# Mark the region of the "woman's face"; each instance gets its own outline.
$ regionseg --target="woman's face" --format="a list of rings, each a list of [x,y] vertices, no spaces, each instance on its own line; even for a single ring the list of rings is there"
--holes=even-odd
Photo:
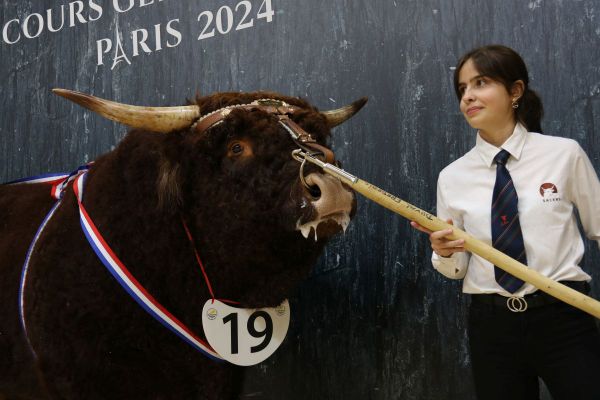
[[[514,111],[512,107],[512,102],[513,98],[502,83],[480,74],[470,58],[462,67],[459,73],[459,93],[461,94],[460,109],[468,123],[474,128],[480,130],[481,134],[496,135],[500,133],[505,133],[508,129],[512,132],[515,122]]]

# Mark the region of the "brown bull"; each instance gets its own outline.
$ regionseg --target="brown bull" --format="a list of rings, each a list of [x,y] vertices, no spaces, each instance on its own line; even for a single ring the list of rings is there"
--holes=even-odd
[[[62,90],[63,95],[109,118],[134,127],[114,150],[98,158],[87,173],[83,203],[107,242],[137,280],[166,308],[198,336],[204,336],[200,316],[204,302],[212,296],[194,255],[194,246],[199,253],[216,297],[238,301],[242,307],[271,307],[280,304],[309,272],[330,237],[345,228],[355,211],[354,195],[337,181],[307,167],[308,189],[299,180],[299,165],[289,154],[305,142],[292,140],[286,125],[308,134],[316,142],[308,148],[326,151],[331,128],[350,118],[364,105],[365,99],[338,110],[322,112],[302,100],[271,93],[221,93],[199,98],[190,106],[163,109],[126,106]],[[101,263],[82,232],[76,196],[71,185],[67,186],[58,206],[34,246],[25,275],[23,269],[26,253],[41,222],[55,203],[46,184],[0,185],[0,399],[229,399],[239,394],[241,369],[205,357],[148,315],[126,292]],[[262,98],[279,100],[266,102],[264,107],[224,107],[250,103]],[[223,116],[209,126],[198,120],[218,110]],[[193,243],[186,236],[184,222],[189,229]]]

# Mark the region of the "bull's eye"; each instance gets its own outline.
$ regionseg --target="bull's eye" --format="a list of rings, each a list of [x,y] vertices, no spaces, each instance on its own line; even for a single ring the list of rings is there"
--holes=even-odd
[[[239,143],[234,143],[230,148],[230,150],[233,154],[238,155],[242,153],[244,149],[242,145]]]
[[[245,159],[252,156],[254,152],[252,150],[252,142],[245,138],[240,138],[242,139],[233,140],[227,144],[227,157],[235,159],[239,158],[240,159]]]
[[[231,158],[242,158],[251,157],[253,154],[252,144],[248,141],[244,140],[236,140],[229,143],[228,148],[227,156]]]

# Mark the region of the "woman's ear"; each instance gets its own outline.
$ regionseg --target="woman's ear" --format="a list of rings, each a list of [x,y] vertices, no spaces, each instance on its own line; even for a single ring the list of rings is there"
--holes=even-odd
[[[523,95],[524,94],[525,86],[524,82],[522,80],[518,80],[513,83],[510,93],[512,99],[516,99],[516,100],[520,99]]]

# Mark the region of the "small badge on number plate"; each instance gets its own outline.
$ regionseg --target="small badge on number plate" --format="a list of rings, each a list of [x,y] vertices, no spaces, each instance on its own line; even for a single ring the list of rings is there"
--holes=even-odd
[[[271,356],[284,340],[289,326],[290,314],[289,302],[285,300],[280,306],[273,308],[251,309],[238,308],[227,305],[217,300],[208,300],[204,306],[202,316],[203,328],[207,339],[212,348],[224,359],[236,365],[247,366],[258,364]]]

